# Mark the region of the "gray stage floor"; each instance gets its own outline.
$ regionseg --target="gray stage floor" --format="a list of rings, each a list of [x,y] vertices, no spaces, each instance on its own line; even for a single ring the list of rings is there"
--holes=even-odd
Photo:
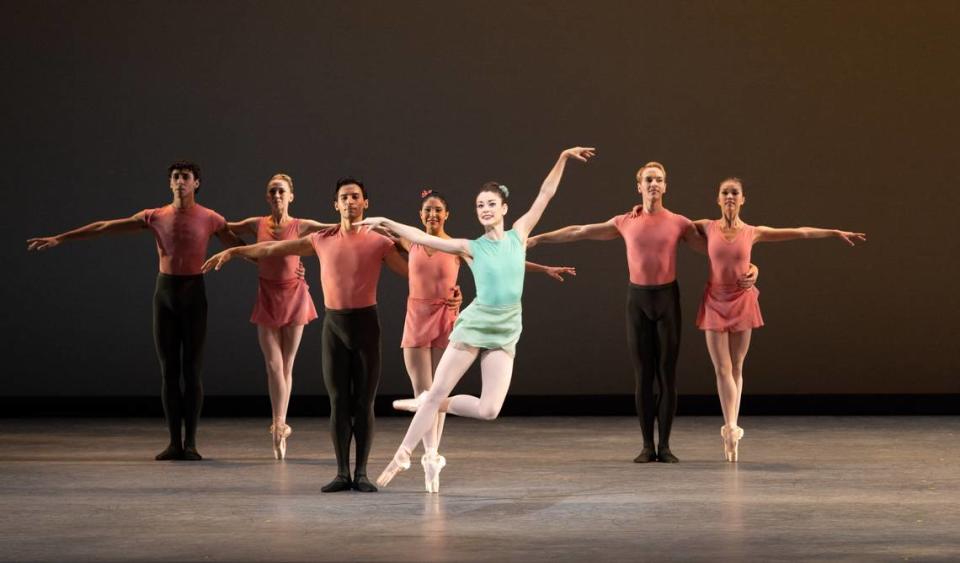
[[[442,449],[448,460],[439,495],[425,495],[418,463],[378,494],[319,494],[319,487],[336,473],[324,419],[296,419],[287,462],[272,461],[265,419],[208,419],[202,422],[200,449],[207,459],[202,462],[155,462],[150,459],[165,443],[161,421],[101,419],[3,420],[0,441],[0,560],[201,560],[205,561],[424,560],[654,560],[960,560],[960,417],[850,417],[744,418],[745,436],[738,465],[721,462],[718,418],[678,418],[672,447],[683,463],[638,465],[631,462],[638,449],[638,427],[630,418],[507,418],[490,423],[451,418]],[[380,419],[370,472],[378,473],[397,444],[408,418]]]

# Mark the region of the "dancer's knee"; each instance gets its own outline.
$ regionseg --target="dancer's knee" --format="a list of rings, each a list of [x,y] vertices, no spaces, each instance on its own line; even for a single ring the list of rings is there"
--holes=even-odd
[[[477,413],[478,419],[489,421],[497,418],[501,409],[501,405],[480,403]]]
[[[733,370],[731,364],[720,364],[715,366],[715,374],[718,379],[729,379],[733,377]]]

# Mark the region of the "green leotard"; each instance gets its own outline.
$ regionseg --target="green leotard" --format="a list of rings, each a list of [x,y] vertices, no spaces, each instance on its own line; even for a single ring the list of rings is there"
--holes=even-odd
[[[470,241],[471,265],[477,292],[476,298],[459,316],[450,337],[450,342],[466,344],[477,348],[502,349],[513,356],[522,329],[521,312],[521,303],[525,266],[525,246],[514,229],[506,232],[504,238],[498,241],[483,237]]]

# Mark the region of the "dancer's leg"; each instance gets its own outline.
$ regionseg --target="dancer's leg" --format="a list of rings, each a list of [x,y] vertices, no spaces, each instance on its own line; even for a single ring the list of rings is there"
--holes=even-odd
[[[653,388],[657,368],[656,357],[656,325],[644,309],[644,298],[647,290],[631,287],[628,291],[626,310],[626,325],[627,341],[635,376],[635,402],[643,440],[643,449],[635,461],[640,462],[647,462],[656,460],[653,434],[655,417],[657,411]]]
[[[673,422],[676,414],[678,399],[676,368],[680,349],[680,343],[682,328],[678,285],[674,284],[669,287],[657,290],[657,351],[658,355],[657,378],[659,390],[657,418],[657,424],[659,436],[658,451],[658,460],[666,462],[675,462],[679,461],[670,451],[669,443]]]
[[[280,329],[261,325],[257,325],[258,340],[264,359],[267,375],[268,389],[272,410],[272,416],[273,424],[281,423],[280,414],[283,409],[283,400],[286,394],[286,382],[284,377],[283,368],[282,338]]]
[[[283,363],[284,395],[280,403],[280,409],[276,414],[282,423],[286,424],[286,420],[292,391],[292,384],[293,372],[296,356],[301,342],[304,329],[304,325],[289,325],[281,328],[281,347]]]
[[[718,393],[721,404],[725,426],[730,427],[736,427],[738,393],[737,386],[732,374],[732,363],[730,353],[730,333],[707,330],[705,333],[706,343],[715,371]]]
[[[733,403],[734,407],[734,412],[732,416],[733,424],[738,426],[739,413],[742,396],[743,382],[743,366],[750,344],[752,330],[749,329],[741,332],[733,332],[729,333],[729,351],[731,362],[731,374],[736,390],[736,397]]]
[[[196,434],[203,401],[202,372],[207,323],[207,305],[203,277],[191,278],[184,286],[182,295],[181,330],[183,335],[182,354],[184,386],[183,414],[184,420],[184,447],[186,459],[198,460],[202,458],[196,450]]]
[[[158,277],[153,307],[153,330],[156,353],[160,364],[162,379],[161,399],[169,433],[169,443],[167,448],[155,457],[159,460],[182,458],[183,443],[182,438],[182,394],[180,385],[181,373],[180,351],[181,341],[178,322],[173,307],[173,297],[169,282],[162,275]]]
[[[331,413],[330,418],[330,431],[338,466],[336,479],[321,489],[327,492],[333,492],[350,489],[349,451],[352,434],[352,426],[350,418],[350,371],[351,355],[337,332],[333,319],[334,313],[328,311],[324,319],[321,338],[322,356],[322,369],[324,384],[329,397]]]
[[[353,399],[352,411],[353,421],[353,432],[356,450],[356,458],[354,470],[356,489],[365,492],[372,492],[377,490],[368,481],[364,487],[360,486],[360,478],[366,479],[366,466],[373,440],[375,423],[374,403],[381,376],[381,345],[379,321],[376,310],[372,309],[357,313],[356,326],[352,329],[351,342],[356,354],[352,367]]]
[[[508,391],[511,380],[514,360],[509,354],[501,349],[483,351],[480,356],[482,380],[482,388],[480,398],[468,395],[458,395],[450,398],[446,411],[451,414],[484,420],[493,420],[498,416]]]
[[[418,397],[431,387],[433,376],[433,360],[430,348],[403,348],[403,354],[405,366],[413,388],[414,397]],[[424,451],[436,453],[438,446],[437,424],[423,436]]]
[[[431,348],[431,355],[432,364],[431,375],[431,384],[432,386],[432,381],[435,377],[439,363],[443,355],[444,349],[438,348]],[[446,417],[446,413],[441,411],[437,416],[436,432],[437,438],[437,448],[439,448],[439,444],[441,440]]]

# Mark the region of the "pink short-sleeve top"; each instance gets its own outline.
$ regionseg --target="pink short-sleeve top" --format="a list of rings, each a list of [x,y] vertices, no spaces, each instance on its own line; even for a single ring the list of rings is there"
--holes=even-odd
[[[653,213],[647,213],[642,206],[637,206],[630,212],[614,217],[613,222],[625,242],[630,282],[634,284],[646,286],[667,284],[676,280],[676,251],[678,243],[692,225],[692,220],[663,208]]]
[[[146,226],[154,232],[159,258],[159,271],[164,274],[177,275],[198,275],[205,260],[209,240],[212,235],[226,226],[226,221],[221,215],[198,204],[185,208],[177,208],[172,205],[151,209],[146,209],[142,212]]]
[[[337,310],[368,307],[377,304],[377,288],[383,260],[394,247],[394,243],[388,238],[366,228],[346,233],[340,227],[314,233],[308,236],[320,262],[322,289],[326,308]]]

